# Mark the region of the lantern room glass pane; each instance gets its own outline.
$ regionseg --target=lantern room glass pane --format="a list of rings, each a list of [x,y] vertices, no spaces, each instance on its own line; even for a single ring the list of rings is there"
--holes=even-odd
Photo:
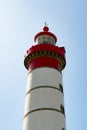
[[[36,43],[37,44],[50,44],[55,45],[55,39],[52,37],[48,35],[42,35],[38,37],[37,36]]]

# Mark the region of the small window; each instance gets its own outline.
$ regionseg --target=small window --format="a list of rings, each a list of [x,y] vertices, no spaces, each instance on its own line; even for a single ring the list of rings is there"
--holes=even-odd
[[[62,130],[65,130],[63,127]]]
[[[59,87],[61,91],[62,92],[63,92],[63,88],[61,84],[59,82]]]
[[[60,110],[65,116],[65,112],[64,107],[61,103],[60,108]]]

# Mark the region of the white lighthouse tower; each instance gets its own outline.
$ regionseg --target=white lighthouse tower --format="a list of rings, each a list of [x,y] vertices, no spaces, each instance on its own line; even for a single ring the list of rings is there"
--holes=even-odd
[[[33,46],[27,50],[24,60],[24,64],[26,68],[28,71],[27,88],[26,93],[25,106],[24,117],[23,126],[23,130],[65,130],[65,120],[64,101],[64,96],[62,80],[62,71],[64,68],[66,63],[65,58],[65,51],[64,47],[60,47],[56,46],[57,39],[55,35],[53,33],[49,32],[49,28],[47,26],[43,26],[43,31],[38,33],[35,35],[34,40],[36,44],[37,45]]]

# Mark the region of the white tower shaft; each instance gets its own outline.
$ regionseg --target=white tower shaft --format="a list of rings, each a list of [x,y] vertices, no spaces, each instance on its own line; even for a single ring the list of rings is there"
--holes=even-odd
[[[45,67],[41,67],[43,68],[38,68],[32,71],[28,74],[28,80],[26,94],[25,106],[24,119],[23,130],[65,130],[65,118],[64,105],[64,101],[62,83],[62,73],[56,70],[56,69]]]

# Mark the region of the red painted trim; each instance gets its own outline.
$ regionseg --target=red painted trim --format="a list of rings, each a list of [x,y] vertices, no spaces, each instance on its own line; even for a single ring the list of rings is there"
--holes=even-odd
[[[49,27],[45,26],[43,27],[43,31],[48,32],[49,31]]]
[[[54,38],[55,40],[55,44],[57,42],[57,38],[53,33],[46,31],[42,31],[44,32],[40,32],[35,35],[34,39],[35,43],[38,36],[39,37],[41,35],[48,35]]]
[[[30,70],[32,70],[39,67],[46,67],[44,66],[49,67],[50,67],[54,68],[58,70],[58,64],[60,64],[58,60],[54,58],[45,56],[43,57],[39,57],[31,61],[28,68]]]
[[[33,46],[28,50],[27,51],[25,57],[26,57],[32,53],[40,51],[51,51],[61,55],[61,56],[65,58],[65,48],[64,47],[60,47],[49,44],[40,44]]]

